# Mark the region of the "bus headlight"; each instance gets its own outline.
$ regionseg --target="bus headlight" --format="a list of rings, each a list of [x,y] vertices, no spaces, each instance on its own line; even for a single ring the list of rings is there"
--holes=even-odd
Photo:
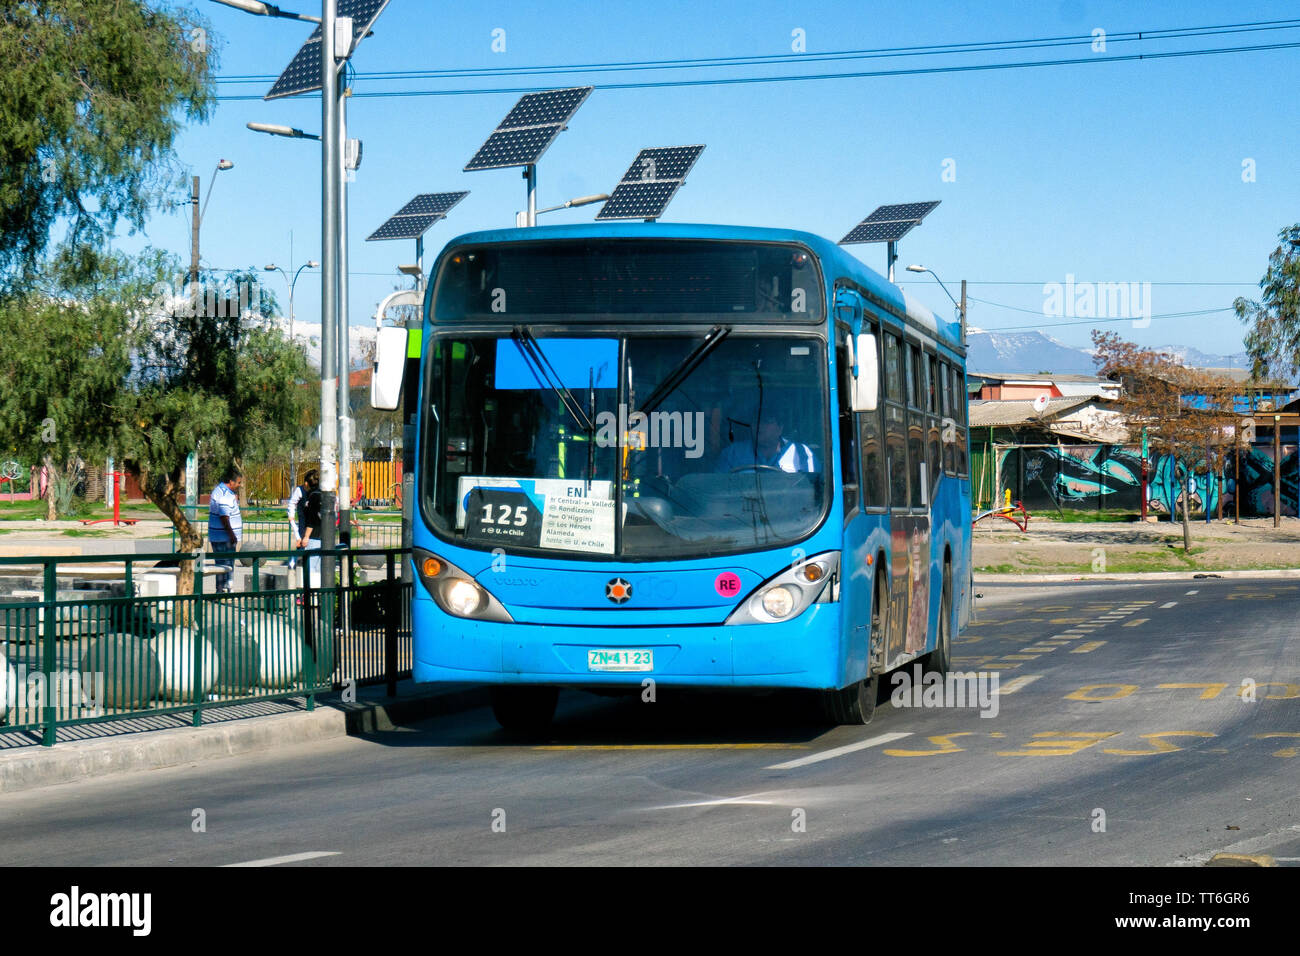
[[[788,586],[778,585],[763,592],[761,601],[763,609],[774,618],[783,619],[790,615],[797,603],[796,597],[792,590],[797,594],[798,590]]]
[[[458,579],[449,582],[444,589],[445,599],[451,611],[459,616],[470,617],[478,610],[483,601],[484,593],[478,585],[465,579]]]
[[[838,583],[840,560],[839,552],[832,551],[805,558],[766,581],[738,604],[727,620],[725,624],[752,624],[773,623],[793,619],[814,603],[829,603],[838,600]]]
[[[412,560],[421,583],[432,598],[444,612],[455,617],[504,622],[511,622],[512,618],[496,598],[479,584],[468,574],[446,560],[417,547],[412,554]]]

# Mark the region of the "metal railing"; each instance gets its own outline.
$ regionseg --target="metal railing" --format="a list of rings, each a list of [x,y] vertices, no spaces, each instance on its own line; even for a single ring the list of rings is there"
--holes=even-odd
[[[295,555],[303,566],[304,551],[180,555],[162,554],[36,557],[0,557],[0,578],[9,578],[10,594],[0,594],[0,732],[23,731],[39,735],[42,743],[51,747],[61,726],[189,711],[197,727],[206,708],[303,696],[313,710],[317,693],[382,682],[393,695],[398,680],[410,675],[410,582],[402,582],[401,565],[409,550],[342,548],[308,553],[337,568],[335,582],[314,589],[307,573],[302,587],[295,587],[284,563]],[[204,593],[204,584],[218,573],[211,564],[213,558],[230,558],[252,569],[249,589],[231,593]],[[166,581],[179,574],[179,561],[195,558],[194,594],[142,593],[167,589]],[[263,587],[264,580],[284,582],[284,587]],[[25,578],[36,587],[13,588]]]
[[[293,539],[285,508],[242,508],[242,550],[275,551],[294,549],[296,543]],[[353,548],[395,548],[401,545],[401,511],[353,511],[351,536]],[[198,531],[206,536],[207,530],[208,510],[206,504],[196,509],[190,519]],[[174,552],[179,544],[176,529],[171,529],[171,547]]]

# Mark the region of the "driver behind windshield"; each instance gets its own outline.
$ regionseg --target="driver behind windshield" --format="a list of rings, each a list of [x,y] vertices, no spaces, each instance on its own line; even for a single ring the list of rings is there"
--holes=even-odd
[[[728,472],[759,467],[766,467],[792,473],[803,472],[816,472],[818,468],[812,452],[808,445],[790,440],[784,436],[784,426],[779,412],[765,410],[757,424],[756,433],[736,441],[724,448],[718,459],[717,472]]]

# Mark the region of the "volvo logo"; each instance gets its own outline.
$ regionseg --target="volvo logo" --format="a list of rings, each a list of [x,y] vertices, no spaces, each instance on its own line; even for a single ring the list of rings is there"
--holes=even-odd
[[[632,585],[621,577],[617,577],[607,582],[605,589],[605,596],[614,604],[621,605],[627,602],[632,595]]]

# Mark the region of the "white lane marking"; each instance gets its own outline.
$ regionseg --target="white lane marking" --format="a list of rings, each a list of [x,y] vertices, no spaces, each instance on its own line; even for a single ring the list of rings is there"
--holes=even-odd
[[[1160,605],[1161,609],[1166,609],[1174,607],[1179,602],[1173,601],[1175,602],[1170,602]]]
[[[1194,589],[1186,592],[1186,595],[1194,595],[1199,593],[1199,589]]]
[[[733,798],[723,798],[652,807],[652,810],[705,807],[729,805],[758,805],[767,806],[774,805],[774,801],[755,799],[751,796],[741,796]]]
[[[340,851],[312,851],[237,863],[223,865],[227,867],[265,867],[308,860],[327,856],[340,855]]]
[[[781,763],[764,768],[771,770],[782,770],[793,769],[842,756],[851,753],[891,742],[913,735],[909,732],[895,732],[884,734],[856,743],[839,747],[823,752]]]
[[[1014,693],[1031,683],[1039,679],[1043,675],[1025,675],[1013,679],[1001,685],[998,690],[999,695],[1006,695]]]

